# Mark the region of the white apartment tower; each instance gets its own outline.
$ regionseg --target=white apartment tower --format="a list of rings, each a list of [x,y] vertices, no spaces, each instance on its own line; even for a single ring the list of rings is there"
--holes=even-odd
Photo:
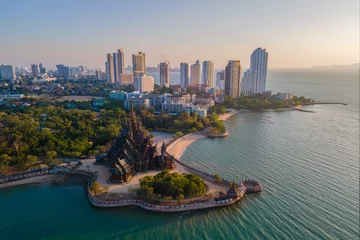
[[[189,64],[185,62],[182,62],[180,65],[180,84],[182,88],[184,88],[189,85],[190,85],[190,78],[189,73],[190,75],[189,68]]]
[[[205,84],[209,86],[209,88],[213,88],[214,86],[214,62],[212,61],[204,61],[203,64],[202,85],[203,84]]]
[[[265,49],[257,48],[258,49],[254,50],[251,56],[250,68],[251,94],[256,94],[265,92],[266,86],[267,67],[268,59],[268,54]]]
[[[160,85],[162,86],[169,87],[170,85],[170,67],[169,63],[165,62],[161,62],[159,67],[160,71]]]
[[[242,67],[241,68],[240,60],[229,60],[227,65],[225,69],[225,94],[232,97],[232,98],[236,98],[239,97],[241,89],[240,83]]]
[[[191,65],[191,85],[200,84],[201,84],[200,78],[201,74],[201,67],[199,59],[198,61],[197,59],[196,63]]]
[[[251,79],[250,77],[251,73],[249,68],[244,74],[241,82],[241,95],[246,96],[252,95],[251,94]]]

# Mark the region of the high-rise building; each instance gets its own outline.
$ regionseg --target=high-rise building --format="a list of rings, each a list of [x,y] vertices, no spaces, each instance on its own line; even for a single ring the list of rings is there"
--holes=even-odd
[[[118,57],[117,63],[118,65],[117,70],[118,68],[118,73],[119,75],[124,73],[124,54],[123,49],[119,48],[121,49],[118,49],[117,57]]]
[[[241,95],[247,96],[251,95],[251,77],[250,79],[251,72],[249,68],[248,70],[244,72],[243,77],[241,83]]]
[[[114,74],[114,81],[116,84],[119,80],[117,79],[119,78],[118,71],[118,58],[117,53],[113,53],[113,58]]]
[[[114,64],[113,57],[109,52],[107,55],[107,61],[105,65],[106,65],[105,68],[106,66],[106,71],[107,79],[108,83],[114,83]]]
[[[197,59],[196,63],[191,65],[191,85],[200,84],[201,84],[200,80],[201,72],[201,67],[199,59],[198,61]]]
[[[138,54],[133,54],[132,57],[133,69],[133,73],[134,87],[139,91],[141,91],[137,89],[141,89],[141,85],[142,77],[146,75],[146,74],[145,53],[141,52],[136,53]]]
[[[39,73],[38,65],[35,64],[31,64],[31,68],[32,76],[37,77]]]
[[[214,87],[214,62],[212,61],[204,61],[203,64],[202,85],[203,84],[208,85],[210,89]]]
[[[95,72],[95,80],[101,80],[101,70],[100,69],[96,69]]]
[[[58,64],[57,66],[56,64],[57,70],[57,76],[67,78],[71,77],[70,76],[70,67],[66,66],[62,64]]]
[[[42,63],[39,63],[39,68],[40,74],[45,74],[46,73],[46,69],[43,67]]]
[[[162,86],[169,87],[170,85],[170,67],[169,63],[165,62],[161,62],[163,63],[160,63],[160,68],[159,66],[160,72],[160,85]]]
[[[190,80],[189,82],[190,77],[189,64],[185,62],[184,62],[180,64],[180,84],[182,88],[184,88],[189,85],[190,85]]]
[[[241,65],[239,60],[229,60],[227,65],[225,69],[225,95],[231,96],[231,97],[235,98],[239,97],[240,93],[240,87],[241,69],[242,71]]]
[[[81,73],[84,73],[85,71],[85,67],[82,65],[80,65],[79,68]]]
[[[265,49],[257,48],[258,49],[254,50],[251,56],[250,68],[251,94],[256,94],[265,92],[266,86],[267,68],[268,58],[268,54]]]
[[[145,57],[145,53],[141,52],[134,54],[132,56],[133,70],[134,76],[138,74],[146,74]]]
[[[221,89],[224,90],[225,86],[224,87],[225,74],[225,70],[221,70],[223,71],[217,73],[216,76],[216,86]]]
[[[13,65],[0,65],[0,79],[9,80],[15,80],[16,76],[15,74],[15,70]]]

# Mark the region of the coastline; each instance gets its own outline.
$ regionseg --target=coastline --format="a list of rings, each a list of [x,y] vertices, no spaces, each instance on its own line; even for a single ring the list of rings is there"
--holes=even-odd
[[[197,132],[188,134],[176,140],[169,144],[168,149],[168,153],[172,155],[176,158],[180,160],[182,155],[188,146],[195,142],[199,140],[208,137],[201,132]],[[30,177],[25,179],[0,184],[0,189],[19,185],[34,184],[48,184],[56,180],[57,176],[51,174],[47,175]],[[101,177],[98,181],[103,186],[108,186],[107,179],[109,175],[108,170],[104,166],[98,165],[93,165],[94,159],[89,159],[87,160],[80,160],[84,164],[79,168],[84,171],[90,169],[98,172]],[[118,193],[124,193],[128,192],[128,190],[137,186],[138,185],[133,183],[144,175],[151,174],[149,175],[154,175],[158,172],[154,171],[146,174],[138,174],[134,176],[126,186],[116,185],[110,187],[109,192]],[[171,141],[171,135],[158,132],[152,132],[155,136],[155,142],[157,142],[160,148],[163,141],[167,142]],[[218,119],[225,121],[229,118],[235,114],[242,112],[242,111],[231,109],[231,112],[220,115]],[[176,162],[176,167],[175,171],[181,174],[190,172],[184,168],[184,167],[177,163]]]
[[[0,189],[19,185],[34,184],[47,184],[53,182],[58,177],[55,175],[50,174],[48,175],[36,176],[23,179],[0,184]]]

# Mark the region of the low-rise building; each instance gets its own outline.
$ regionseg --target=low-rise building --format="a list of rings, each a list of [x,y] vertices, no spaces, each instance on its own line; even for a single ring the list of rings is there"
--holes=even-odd
[[[150,106],[150,102],[148,98],[142,94],[138,94],[140,95],[133,95],[127,98],[124,102],[124,108],[128,110],[131,108],[131,103],[133,103],[134,108],[137,109],[146,108],[147,110]]]
[[[105,102],[105,99],[93,99],[92,102],[92,106],[95,107],[103,107]]]
[[[24,94],[3,94],[5,95],[0,95],[0,98],[3,99],[19,99],[24,97]]]
[[[272,96],[273,99],[283,101],[292,100],[294,98],[294,94],[290,92],[286,93],[279,93],[276,95]]]
[[[123,91],[113,90],[111,90],[109,95],[110,99],[123,100],[124,102],[127,98],[127,93]]]

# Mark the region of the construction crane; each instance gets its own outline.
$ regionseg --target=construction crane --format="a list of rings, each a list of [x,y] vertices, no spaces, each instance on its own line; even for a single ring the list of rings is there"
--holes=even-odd
[[[170,64],[170,63],[167,58],[162,52],[161,54],[164,61],[165,62]]]

